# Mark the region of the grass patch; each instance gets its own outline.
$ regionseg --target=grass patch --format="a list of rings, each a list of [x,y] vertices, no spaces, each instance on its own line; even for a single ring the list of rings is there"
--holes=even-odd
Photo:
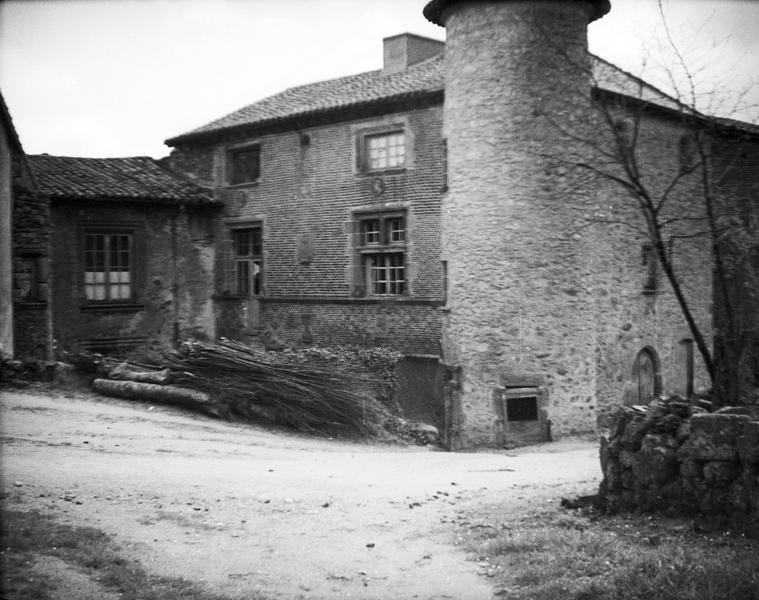
[[[604,517],[555,509],[549,509],[518,515],[518,521],[501,521],[503,513],[493,512],[488,519],[494,527],[468,526],[468,545],[495,584],[497,598],[512,600],[709,600],[759,600],[759,542],[731,533],[708,535],[695,533],[686,521],[641,515]]]
[[[147,573],[138,562],[121,556],[117,545],[102,531],[88,527],[74,527],[57,523],[52,519],[35,511],[26,512],[3,510],[0,534],[0,556],[2,560],[2,599],[7,600],[47,600],[53,597],[59,585],[53,578],[32,572],[31,568],[38,556],[51,556],[61,560],[87,575],[89,579],[106,591],[118,595],[121,600],[229,600],[228,597],[207,592],[198,584],[179,578],[160,577]]]

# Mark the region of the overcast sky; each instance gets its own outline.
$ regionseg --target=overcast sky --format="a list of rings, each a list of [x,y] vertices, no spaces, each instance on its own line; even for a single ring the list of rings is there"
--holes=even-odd
[[[382,38],[406,31],[444,40],[444,30],[427,22],[421,14],[426,0],[90,0],[4,1],[0,5],[0,86],[25,149],[29,154],[44,153],[75,156],[165,156],[169,150],[162,141],[191,129],[287,87],[381,68]],[[729,117],[738,91],[744,91],[759,75],[759,2],[748,0],[664,0],[667,22],[697,79],[699,91],[718,89],[721,106],[712,110]],[[644,77],[664,87],[667,80],[659,66],[671,64],[672,55],[662,50],[665,38],[655,0],[612,0],[612,12],[588,28],[591,51],[638,75],[645,64]],[[732,116],[755,121],[757,113],[744,107]],[[759,85],[741,103],[759,105]],[[716,96],[703,94],[699,102],[710,103]]]

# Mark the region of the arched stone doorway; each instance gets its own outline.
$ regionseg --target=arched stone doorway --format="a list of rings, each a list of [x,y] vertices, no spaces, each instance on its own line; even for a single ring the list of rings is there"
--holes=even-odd
[[[648,404],[655,398],[661,394],[661,380],[660,365],[657,353],[652,347],[648,346],[639,351],[634,362],[632,375],[634,384],[637,388],[637,399],[640,404]]]

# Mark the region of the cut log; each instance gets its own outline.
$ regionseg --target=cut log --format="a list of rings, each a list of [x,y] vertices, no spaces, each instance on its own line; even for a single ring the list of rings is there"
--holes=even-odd
[[[93,391],[107,396],[183,406],[195,410],[199,410],[207,414],[218,417],[226,417],[229,409],[223,404],[214,402],[208,394],[199,391],[168,385],[161,385],[140,382],[102,379],[95,379],[92,385]]]
[[[132,368],[126,361],[118,364],[109,371],[108,375],[109,379],[122,380],[163,385],[169,382],[170,373],[169,369],[165,369],[157,371],[139,371]]]

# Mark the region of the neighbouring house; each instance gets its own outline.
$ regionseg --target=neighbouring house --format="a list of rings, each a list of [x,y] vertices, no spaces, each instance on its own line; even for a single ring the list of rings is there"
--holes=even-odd
[[[48,359],[52,357],[51,297],[49,284],[50,226],[50,214],[48,201],[38,190],[26,156],[17,135],[5,102],[0,95],[0,356],[15,358],[27,358]]]
[[[52,321],[57,348],[62,351],[88,350],[123,354],[136,347],[168,346],[181,338],[209,339],[215,336],[211,299],[215,251],[214,219],[219,205],[208,192],[147,157],[113,158],[85,158],[33,155],[29,160],[39,191],[49,201],[51,225],[48,229],[54,251],[51,258],[53,306]]]
[[[587,25],[610,10],[606,0],[578,0],[559,2],[432,0],[423,11],[429,20],[447,28],[446,43],[406,33],[384,39],[384,66],[379,70],[288,89],[165,142],[172,148],[168,164],[210,189],[222,204],[213,298],[217,334],[284,345],[343,343],[392,346],[406,355],[403,406],[411,413],[434,415],[450,448],[530,442],[561,434],[593,431],[621,399],[643,403],[665,390],[688,393],[708,382],[689,329],[659,268],[647,235],[634,231],[641,219],[622,191],[607,179],[578,174],[577,163],[615,141],[602,131],[599,106],[613,111],[620,130],[635,120],[636,151],[654,187],[665,187],[683,159],[683,141],[699,123],[688,108],[647,83],[587,53]],[[699,181],[682,181],[668,205],[683,234],[670,250],[695,319],[711,345],[712,274],[708,239],[693,235],[692,223],[700,219]]]

